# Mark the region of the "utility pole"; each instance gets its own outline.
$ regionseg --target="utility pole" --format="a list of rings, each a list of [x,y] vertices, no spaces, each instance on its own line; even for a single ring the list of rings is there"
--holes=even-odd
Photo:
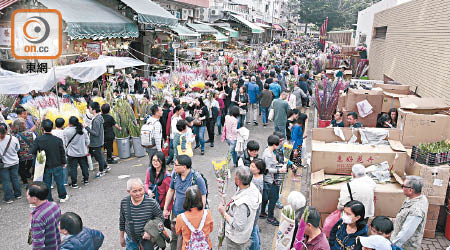
[[[274,10],[275,0],[271,0],[272,2],[272,18],[271,18],[272,20],[271,25],[272,23],[271,32],[271,42],[273,42],[273,35],[274,19]]]

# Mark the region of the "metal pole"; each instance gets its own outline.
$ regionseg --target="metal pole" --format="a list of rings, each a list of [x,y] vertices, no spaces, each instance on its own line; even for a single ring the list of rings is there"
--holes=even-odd
[[[52,59],[51,63],[52,61],[52,65],[53,71],[54,81],[56,84],[56,93],[57,101],[58,111],[60,111],[60,108],[58,95],[59,91],[58,90],[58,83],[56,79],[56,69],[54,65],[54,61]]]
[[[273,42],[273,30],[274,22],[273,24],[274,18],[274,8],[275,0],[272,0],[272,20],[271,35],[271,42]]]
[[[177,64],[176,66],[177,62],[177,58],[176,53],[177,55],[177,50],[175,47],[174,52],[174,68],[173,72],[177,71],[176,70]]]

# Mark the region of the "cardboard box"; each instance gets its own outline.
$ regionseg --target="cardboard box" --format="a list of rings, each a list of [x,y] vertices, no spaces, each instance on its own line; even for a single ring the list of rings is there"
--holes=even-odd
[[[422,237],[426,238],[433,239],[435,238],[435,232],[436,234],[435,230],[429,230],[425,229],[424,234],[425,235]]]
[[[337,109],[338,111],[342,111],[344,109],[346,101],[347,95],[347,94],[342,91],[340,91],[338,102]]]
[[[429,166],[422,164],[415,162],[417,161],[411,160],[410,153],[407,156],[405,171],[407,175],[412,175],[421,176],[424,180],[424,184],[422,192],[427,198],[430,205],[443,205],[445,204],[447,189],[449,184],[450,172],[450,168],[447,164],[438,166]]]
[[[400,176],[404,176],[407,155],[401,143],[397,140],[400,135],[398,129],[388,129],[389,133],[388,139],[390,145],[366,145],[358,144],[332,143],[342,141],[339,137],[334,134],[334,128],[318,128],[313,130],[312,137],[312,148],[311,171],[314,172],[324,169],[325,174],[351,174],[351,169],[354,164],[362,164],[366,167],[380,162],[388,161],[395,173]],[[360,141],[359,130],[348,128],[341,128],[346,142],[355,134],[358,143]],[[386,130],[381,128],[372,128],[376,130]]]
[[[382,88],[385,92],[403,95],[409,95],[410,93],[410,86],[408,85],[387,84],[385,84],[375,83],[373,87],[376,88]]]
[[[427,219],[428,220],[438,220],[440,212],[441,205],[434,205],[430,204],[428,208]]]
[[[357,108],[356,104],[361,101],[366,100],[368,101],[373,108],[373,113],[377,114],[381,112],[381,108],[383,100],[383,93],[382,89],[377,88],[379,89],[366,90],[362,89],[349,89],[348,93],[347,94],[347,99],[345,105],[345,110],[357,112]]]
[[[387,184],[377,184],[375,191],[375,216],[381,215],[391,217],[395,217],[399,211],[406,197],[403,194],[403,190],[398,183],[391,183]],[[312,185],[311,192],[311,205],[319,210],[319,212],[328,214],[336,210],[340,193],[341,187],[346,185],[346,182],[321,187],[318,185]],[[326,178],[331,177],[336,175],[326,175]]]
[[[403,131],[401,141],[404,146],[409,147],[423,143],[430,143],[445,140],[450,138],[450,108],[442,99],[434,98],[420,98],[412,96],[409,96],[404,98],[400,98],[400,106],[397,127]]]
[[[404,98],[408,96],[409,95],[398,94],[394,93],[390,93],[385,91],[383,93],[383,101],[381,111],[382,112],[388,113],[391,108],[400,108],[400,98]]]

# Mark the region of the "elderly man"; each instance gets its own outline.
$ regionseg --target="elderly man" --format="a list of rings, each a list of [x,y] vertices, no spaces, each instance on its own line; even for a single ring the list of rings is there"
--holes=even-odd
[[[395,219],[394,224],[394,230],[391,237],[392,243],[406,250],[420,249],[425,227],[428,208],[429,203],[425,195],[421,194],[423,186],[423,178],[416,176],[407,176],[404,185],[402,185],[404,194],[407,197]]]
[[[254,125],[258,125],[257,118],[258,120],[258,105],[259,101],[258,99],[260,90],[258,85],[256,83],[256,77],[252,76],[247,86],[247,90],[249,98],[249,113],[250,113],[248,121],[250,122],[253,118]]]
[[[256,213],[262,200],[262,197],[257,187],[251,182],[253,176],[249,168],[245,167],[238,167],[236,170],[235,178],[235,183],[238,188],[238,190],[232,198],[231,202],[226,208],[223,204],[218,207],[220,213],[224,218],[226,222],[225,229],[225,239],[228,250],[245,250],[249,249],[251,243],[250,238],[255,220]]]
[[[157,217],[163,218],[159,205],[156,201],[145,194],[144,187],[142,180],[138,178],[132,178],[127,181],[127,191],[130,195],[122,199],[120,206],[120,216],[119,220],[120,236],[120,243],[122,247],[126,247],[127,250],[139,250],[141,245],[146,249],[153,249],[153,245],[150,240],[150,234],[144,232],[144,227],[147,222]],[[127,235],[125,239],[125,231]]]
[[[355,200],[359,201],[364,204],[365,210],[365,214],[366,218],[374,216],[374,192],[376,184],[370,177],[366,175],[366,170],[364,166],[360,164],[355,164],[352,168],[352,174],[353,180],[347,184],[341,187],[340,196],[337,208],[339,210],[343,210],[345,204],[351,200]]]

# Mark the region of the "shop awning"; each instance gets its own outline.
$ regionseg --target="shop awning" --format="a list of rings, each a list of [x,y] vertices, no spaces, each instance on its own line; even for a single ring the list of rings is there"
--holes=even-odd
[[[232,38],[238,38],[239,36],[239,32],[229,27],[221,26],[215,26],[219,28],[219,29],[223,29],[224,31],[227,35],[228,36]]]
[[[138,23],[146,24],[150,24],[158,26],[175,26],[179,20],[169,12],[163,8],[158,4],[149,0],[120,0],[125,4],[135,11],[137,13]]]
[[[0,10],[1,10],[18,1],[19,0],[2,0],[4,1],[0,1]]]
[[[210,26],[206,24],[201,24],[187,23],[186,25],[191,28],[195,31],[201,34],[214,34],[219,32]]]
[[[277,31],[281,31],[284,29],[278,24],[273,24],[273,29]]]
[[[215,37],[217,42],[226,42],[228,41],[228,37],[221,33],[222,32],[216,31],[218,32],[214,34]]]
[[[255,23],[256,25],[262,28],[268,29],[272,28],[270,27],[272,26],[261,23]]]
[[[263,33],[264,31],[264,30],[255,24],[247,20],[243,17],[238,15],[230,14],[230,17],[234,20],[244,25],[251,30],[252,33]]]
[[[198,33],[193,31],[186,27],[180,24],[177,24],[177,25],[170,28],[173,31],[179,35],[179,36],[184,37],[199,37],[202,35]]]
[[[39,0],[44,6],[50,9],[56,9],[60,11],[66,24],[65,32],[67,32],[71,40],[83,39],[123,38],[139,36],[138,27],[133,21],[123,16],[116,11],[101,4],[94,0]]]

